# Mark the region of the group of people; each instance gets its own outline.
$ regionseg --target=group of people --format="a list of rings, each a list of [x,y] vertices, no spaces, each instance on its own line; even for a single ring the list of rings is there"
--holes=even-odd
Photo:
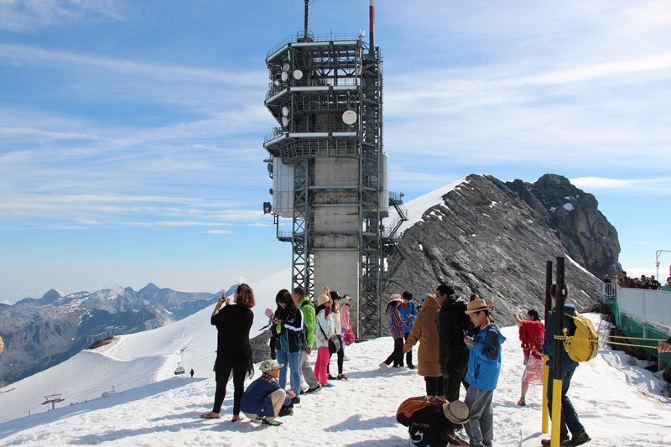
[[[666,283],[663,285],[658,281],[656,280],[654,275],[649,276],[643,275],[639,278],[631,278],[627,276],[627,272],[623,271],[614,281],[607,273],[602,281],[606,284],[616,282],[619,287],[648,289],[651,290],[658,290],[671,291],[671,275],[666,279]]]
[[[349,316],[350,296],[341,296],[325,287],[315,304],[302,287],[295,287],[292,292],[282,288],[276,295],[277,310],[269,312],[269,323],[271,359],[262,362],[259,368],[262,375],[244,389],[245,376],[253,377],[252,353],[248,335],[253,322],[253,313],[251,309],[255,304],[253,290],[246,284],[240,284],[235,292],[233,304],[224,296],[218,301],[211,317],[211,324],[216,326],[218,335],[217,354],[214,368],[216,384],[213,410],[200,415],[207,420],[221,418],[220,412],[229,379],[233,375],[234,389],[233,422],[242,420],[241,411],[253,422],[278,425],[277,417],[293,414],[293,406],[300,403],[300,395],[318,392],[324,387],[333,387],[332,380],[348,380],[343,371],[345,338],[352,341],[353,334]],[[331,374],[330,361],[333,355],[337,360],[337,375]],[[314,369],[310,364],[310,356],[315,349],[317,353]],[[290,376],[290,389],[285,391],[288,371]],[[302,381],[308,385],[303,391]]]
[[[384,369],[391,367],[405,368],[404,362],[413,369],[412,348],[418,343],[418,374],[424,377],[426,396],[417,398],[432,403],[409,417],[411,441],[418,446],[491,446],[494,438],[493,395],[498,383],[502,360],[502,345],[506,339],[491,318],[493,304],[473,294],[468,302],[460,299],[452,285],[440,284],[434,293],[423,294],[421,306],[415,306],[410,292],[390,295],[386,309],[390,331],[394,340],[394,352],[379,366]],[[240,421],[242,412],[253,422],[278,426],[277,416],[292,415],[294,405],[299,404],[301,394],[314,392],[333,385],[328,381],[348,379],[343,373],[344,334],[351,330],[349,319],[349,299],[325,288],[315,304],[300,286],[290,292],[284,288],[276,296],[277,309],[270,315],[271,353],[277,358],[261,362],[261,376],[244,389],[244,378],[253,374],[249,333],[253,320],[254,293],[248,285],[242,283],[236,290],[233,304],[224,296],[217,302],[210,323],[217,327],[218,339],[215,367],[216,386],[213,410],[202,415],[203,419],[219,418],[229,379],[233,376],[234,392],[232,421]],[[550,378],[554,375],[554,327],[562,321],[564,326],[571,329],[571,316],[577,312],[572,304],[566,303],[562,320],[552,311],[544,327],[537,310],[529,309],[525,318],[515,315],[524,354],[525,366],[518,405],[525,406],[528,385],[542,383],[543,354],[549,356]],[[562,447],[582,445],[590,440],[567,394],[577,364],[563,351],[561,371],[557,374],[562,378],[560,435]],[[330,358],[337,357],[337,375],[331,374]],[[552,381],[548,381],[548,408],[552,407]],[[456,434],[463,425],[468,436],[468,442]],[[553,309],[556,304],[557,286],[553,285],[551,294]],[[316,348],[317,354],[313,369],[309,357]],[[467,390],[463,402],[459,400],[461,385]],[[286,389],[286,373],[290,371],[290,389]],[[543,445],[550,445],[550,440],[543,440]],[[303,389],[303,379],[308,387]]]
[[[458,446],[467,445],[474,447],[492,446],[494,431],[492,402],[501,367],[501,346],[506,339],[491,318],[494,303],[485,301],[476,294],[471,295],[468,303],[459,299],[453,287],[441,283],[434,293],[425,294],[417,315],[409,318],[402,312],[409,307],[407,296],[412,297],[408,292],[390,297],[386,309],[394,344],[392,355],[379,365],[386,370],[390,365],[402,368],[402,352],[410,353],[415,344],[419,343],[418,358],[418,374],[425,378],[426,401],[436,405],[436,398],[443,399],[443,418],[433,418],[434,423],[443,424],[440,431],[424,423],[426,432],[417,437],[417,426],[410,425],[411,441],[416,445]],[[530,309],[524,318],[516,314],[514,318],[518,326],[525,366],[522,378],[519,406],[526,406],[526,394],[530,384],[543,384],[544,353],[550,357],[550,377],[553,373],[553,333],[557,318],[554,312],[550,312],[547,328],[541,320],[538,311]],[[564,353],[561,374],[563,380],[560,430],[562,447],[577,446],[590,441],[567,395],[571,380],[577,364]],[[461,385],[466,389],[464,403],[468,411],[461,424],[456,424],[448,416],[447,405],[459,401]],[[468,443],[454,434],[462,424],[468,436]],[[565,304],[565,314],[574,315],[576,310],[572,304]],[[427,404],[426,410],[418,411],[418,417],[425,417],[433,406]],[[549,409],[552,404],[552,387],[550,383],[547,396]],[[551,293],[553,308],[556,303],[556,286],[552,287]],[[563,316],[564,327],[571,328],[570,316]],[[403,330],[409,326],[410,330],[403,343]],[[543,445],[549,445],[550,440],[543,440]],[[568,431],[573,435],[569,440]]]

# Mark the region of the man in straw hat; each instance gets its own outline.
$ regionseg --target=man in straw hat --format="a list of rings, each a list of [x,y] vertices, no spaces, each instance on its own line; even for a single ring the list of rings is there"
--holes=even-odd
[[[464,342],[469,350],[469,361],[465,379],[470,385],[466,394],[465,402],[470,410],[470,420],[464,425],[469,438],[471,447],[491,446],[493,438],[493,417],[492,406],[493,392],[496,388],[501,366],[501,345],[505,340],[498,327],[489,320],[489,307],[486,301],[478,298],[468,303],[466,312],[477,331],[473,337],[464,336]]]
[[[262,376],[251,383],[245,391],[241,400],[241,409],[252,422],[276,426],[282,424],[278,421],[274,419],[278,416],[290,415],[293,413],[292,406],[292,399],[296,396],[292,390],[286,391],[280,388],[277,380],[279,376],[279,372],[283,365],[272,359],[263,361],[259,366]]]

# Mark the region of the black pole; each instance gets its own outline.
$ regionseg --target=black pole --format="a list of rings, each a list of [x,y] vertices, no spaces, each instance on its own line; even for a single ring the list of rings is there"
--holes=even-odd
[[[551,309],[551,298],[550,294],[551,288],[553,281],[553,261],[546,261],[546,277],[545,300],[544,322],[547,327],[549,313]]]
[[[555,336],[563,336],[564,322],[564,305],[566,296],[565,277],[565,257],[556,257],[557,266],[556,267],[557,279],[555,315]],[[554,357],[553,370],[554,368],[553,378],[557,380],[561,380],[562,362],[563,341],[555,338],[554,343]]]
[[[305,0],[304,13],[304,39],[307,41],[309,29],[309,1],[311,0]]]

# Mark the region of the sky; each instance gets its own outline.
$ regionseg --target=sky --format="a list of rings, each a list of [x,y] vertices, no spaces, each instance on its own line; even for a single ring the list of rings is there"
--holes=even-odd
[[[194,1],[0,0],[0,301],[12,302],[27,296],[38,297],[52,287],[65,293],[121,286],[141,287],[150,282],[180,290],[216,291],[242,279],[257,280],[290,265],[290,245],[276,241],[271,217],[262,215],[261,202],[271,200],[262,141],[276,123],[263,105],[268,79],[264,61],[267,51],[303,28],[303,2],[298,0]],[[655,250],[670,250],[671,192],[671,1],[515,1],[377,0],[376,37],[384,56],[384,145],[389,158],[390,187],[411,199],[471,173],[491,174],[500,179],[534,181],[548,171],[568,177],[578,187],[596,196],[600,209],[619,232],[621,263],[630,274],[655,274]],[[357,33],[368,26],[367,0],[317,0],[311,5],[310,29],[316,34]],[[660,273],[669,271],[671,253],[662,253]]]

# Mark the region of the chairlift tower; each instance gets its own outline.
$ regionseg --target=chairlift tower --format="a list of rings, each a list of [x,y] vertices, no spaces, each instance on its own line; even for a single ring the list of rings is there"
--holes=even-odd
[[[292,286],[303,286],[309,295],[318,296],[325,285],[353,298],[352,318],[359,339],[381,336],[382,304],[381,299],[392,272],[386,261],[396,248],[391,232],[384,229],[383,219],[389,216],[390,202],[406,218],[400,207],[402,194],[390,197],[387,174],[387,157],[383,150],[382,117],[382,56],[372,39],[374,8],[371,1],[371,18],[370,41],[366,42],[363,34],[317,36],[308,32],[308,4],[306,0],[305,32],[284,41],[268,52],[266,59],[270,82],[264,103],[279,125],[264,139],[264,147],[271,157],[267,159],[269,175],[273,179],[272,202],[264,202],[264,212],[273,214],[278,240],[292,243]]]
[[[55,410],[55,404],[58,403],[63,402],[65,399],[62,398],[62,394],[51,394],[53,395],[48,395],[44,396],[45,400],[42,404],[43,405],[51,405],[51,410]]]

